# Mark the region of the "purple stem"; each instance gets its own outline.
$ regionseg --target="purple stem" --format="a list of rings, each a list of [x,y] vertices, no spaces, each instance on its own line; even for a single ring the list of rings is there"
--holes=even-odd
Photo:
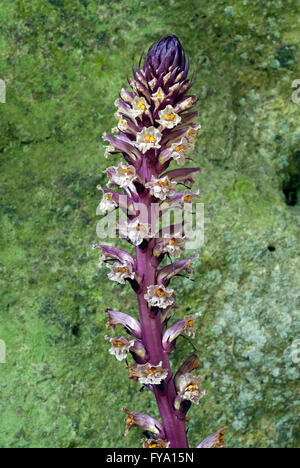
[[[147,248],[143,249],[136,247],[136,259],[137,273],[142,279],[141,287],[137,294],[141,326],[142,330],[142,341],[149,354],[149,362],[154,365],[158,364],[162,361],[163,368],[168,369],[168,376],[162,384],[154,386],[154,392],[163,423],[166,438],[170,443],[170,448],[188,448],[188,444],[185,426],[185,415],[175,409],[173,405],[176,395],[176,391],[169,360],[169,354],[163,350],[162,342],[163,326],[160,313],[154,314],[150,309],[147,302],[144,298],[148,286],[156,284],[156,271],[158,263],[152,252],[152,247],[150,243]],[[146,159],[141,170],[141,174],[147,181],[151,179],[151,175],[157,175]],[[151,196],[147,196],[144,202],[148,205],[149,221],[151,225]]]

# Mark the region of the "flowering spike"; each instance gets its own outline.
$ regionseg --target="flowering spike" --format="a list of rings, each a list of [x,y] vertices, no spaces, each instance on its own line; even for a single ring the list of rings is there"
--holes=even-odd
[[[115,230],[119,236],[128,241],[135,249],[136,258],[124,251],[111,246],[95,245],[102,253],[100,261],[106,263],[109,269],[108,278],[121,284],[129,281],[137,296],[140,319],[139,321],[127,314],[108,308],[108,327],[123,326],[132,337],[105,337],[111,344],[110,353],[122,360],[130,353],[135,363],[128,366],[130,379],[147,387],[155,396],[163,423],[147,415],[123,409],[126,414],[126,436],[131,427],[135,426],[150,432],[149,439],[142,441],[144,448],[188,448],[185,420],[187,410],[192,401],[197,404],[204,392],[201,388],[201,377],[192,375],[192,371],[201,367],[195,355],[190,356],[173,377],[169,356],[181,332],[193,337],[195,332],[194,320],[199,314],[191,315],[165,330],[168,320],[176,307],[176,298],[174,290],[168,287],[172,278],[184,271],[190,274],[192,261],[197,254],[162,267],[158,267],[168,254],[178,258],[184,251],[186,238],[184,222],[161,227],[160,221],[164,221],[164,213],[171,208],[180,207],[188,212],[192,211],[192,203],[199,193],[189,190],[195,181],[195,175],[200,172],[200,167],[169,169],[170,164],[183,166],[189,157],[201,128],[195,121],[198,114],[193,108],[197,101],[197,96],[187,94],[193,83],[188,79],[189,61],[178,38],[172,34],[151,45],[143,62],[143,55],[137,68],[132,68],[132,78],[127,78],[132,90],[122,89],[115,103],[117,124],[112,130],[113,135],[104,134],[103,139],[108,142],[105,151],[105,157],[120,153],[125,159],[117,165],[108,167],[105,172],[108,177],[108,190],[102,188],[103,198],[98,208],[100,215],[119,208],[126,214],[119,222]],[[184,185],[187,190],[179,191],[179,185]]]

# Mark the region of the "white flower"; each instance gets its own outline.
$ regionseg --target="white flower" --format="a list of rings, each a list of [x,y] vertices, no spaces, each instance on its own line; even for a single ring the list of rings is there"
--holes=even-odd
[[[109,193],[104,193],[103,199],[102,199],[101,203],[100,203],[97,211],[102,214],[104,214],[109,211],[113,210],[114,208],[118,206],[118,204],[113,199],[112,195]]]
[[[184,210],[187,212],[192,212],[193,210],[193,201],[198,198],[199,194],[199,191],[193,192],[190,191],[190,190],[186,190],[182,193],[177,193],[173,196],[163,202],[160,206],[161,210],[164,211],[168,209],[184,205]]]
[[[178,238],[174,237],[170,239],[169,238],[168,243],[165,248],[166,248],[166,251],[170,253],[175,257],[179,256],[185,249],[185,240],[182,238]]]
[[[151,448],[149,449],[158,448],[169,448],[171,442],[160,439],[141,439],[141,441],[144,449],[145,448]]]
[[[108,187],[114,186],[116,185],[120,187],[125,188],[131,185],[135,181],[137,177],[136,172],[134,166],[128,165],[122,162],[116,167],[111,167],[105,170],[109,178]]]
[[[181,122],[181,117],[176,113],[172,105],[167,105],[164,109],[158,112],[159,116],[159,119],[157,120],[161,125],[164,128],[172,129],[173,128]]]
[[[165,200],[168,196],[172,196],[176,193],[174,189],[177,185],[176,181],[170,181],[167,175],[161,178],[157,178],[154,176],[152,176],[151,181],[145,184],[145,187],[150,189],[150,194],[157,198],[161,200]]]
[[[161,146],[159,143],[161,139],[162,135],[160,131],[156,128],[152,126],[150,127],[144,127],[142,131],[138,133],[136,139],[135,146],[144,153],[150,149],[153,148],[160,148]]]
[[[158,385],[167,377],[168,373],[168,369],[164,369],[162,366],[162,361],[157,365],[153,365],[149,363],[143,364],[133,364],[130,368],[130,373],[129,378],[135,380],[133,381],[138,381],[143,384],[147,384]]]
[[[183,137],[181,140],[172,144],[169,149],[170,153],[170,155],[179,165],[183,165],[185,162],[187,153],[192,149],[193,145],[189,142],[187,138]]]
[[[131,104],[132,108],[132,114],[134,117],[135,118],[140,116],[141,115],[150,107],[145,98],[143,97],[136,96],[133,100]]]
[[[129,262],[120,263],[122,262],[117,262],[113,264],[107,264],[107,267],[111,270],[108,274],[108,278],[113,281],[115,281],[121,284],[124,284],[126,278],[134,279],[135,274],[132,270],[132,264]]]
[[[156,92],[157,93],[152,94],[151,99],[154,101],[156,109],[162,102],[163,102],[166,96],[164,92],[160,86]]]
[[[122,361],[120,360],[126,359],[128,351],[130,350],[130,348],[134,346],[135,340],[128,338],[120,337],[116,337],[112,338],[107,335],[105,335],[105,339],[110,341],[111,345],[111,348],[109,349],[109,353],[117,358],[117,360]]]
[[[147,292],[144,296],[144,297],[150,306],[162,308],[164,309],[172,305],[175,301],[174,290],[172,289],[166,289],[164,285],[152,285],[147,287]]]
[[[123,222],[125,223],[119,225],[119,231],[122,236],[127,237],[128,237],[131,242],[136,246],[140,245],[143,241],[145,239],[149,237],[150,229],[150,228],[149,224],[141,223],[138,218],[137,218],[132,221],[127,222]]]

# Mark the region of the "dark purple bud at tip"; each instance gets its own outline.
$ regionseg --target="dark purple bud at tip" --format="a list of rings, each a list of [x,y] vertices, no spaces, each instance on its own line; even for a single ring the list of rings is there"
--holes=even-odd
[[[187,70],[187,64],[185,56],[184,50],[178,38],[174,35],[170,35],[155,43],[150,47],[146,56],[143,68],[146,72],[151,70],[156,76],[167,73],[173,70],[178,67],[177,74],[184,71],[186,76]],[[172,67],[172,70],[169,68]]]

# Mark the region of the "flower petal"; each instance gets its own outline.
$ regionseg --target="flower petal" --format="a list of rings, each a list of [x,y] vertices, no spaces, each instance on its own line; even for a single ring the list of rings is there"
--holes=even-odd
[[[229,428],[225,426],[216,432],[210,435],[203,440],[196,448],[215,448],[217,447],[222,448],[226,448],[224,440],[225,434],[224,436],[224,431],[228,429]]]

